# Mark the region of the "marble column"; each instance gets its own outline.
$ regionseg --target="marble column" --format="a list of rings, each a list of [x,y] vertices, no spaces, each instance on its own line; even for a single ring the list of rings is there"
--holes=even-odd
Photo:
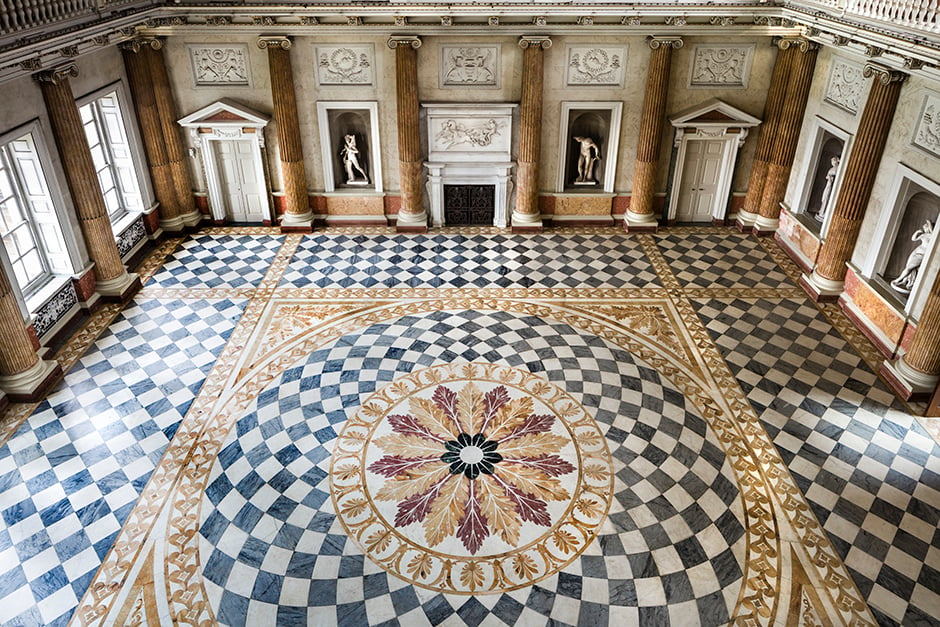
[[[654,193],[658,172],[671,65],[672,50],[683,47],[683,40],[678,37],[650,37],[647,42],[651,50],[643,105],[642,109],[630,205],[626,212],[624,227],[630,232],[656,231],[658,226],[653,207]]]
[[[423,163],[421,151],[417,67],[417,50],[422,44],[421,40],[414,36],[390,37],[386,44],[395,51],[399,165],[401,200],[396,226],[398,232],[426,232],[428,222],[427,213],[423,204]]]
[[[541,147],[543,86],[544,78],[544,50],[550,48],[553,43],[547,36],[524,36],[518,42],[523,51],[522,88],[520,111],[519,141],[516,188],[516,200],[511,219],[511,227],[514,232],[533,231],[541,231],[543,227],[539,202],[539,168]]]
[[[802,277],[800,283],[814,301],[836,301],[843,288],[847,262],[853,253],[893,119],[901,88],[908,75],[870,62],[864,69],[864,76],[874,78],[858,127],[834,206],[827,236],[820,250],[816,266],[811,275]]]
[[[737,228],[741,231],[751,231],[759,214],[760,204],[777,126],[786,95],[786,91],[791,62],[796,49],[788,39],[781,39],[776,44],[778,49],[763,114],[763,120],[759,132],[752,169],[750,174],[744,206],[738,213],[736,221]]]
[[[788,75],[786,94],[774,132],[773,143],[761,193],[759,213],[753,227],[753,234],[758,235],[769,235],[775,232],[779,223],[780,204],[784,198],[794,159],[810,88],[812,83],[818,49],[818,45],[805,39],[798,40],[783,40],[796,48],[793,54]]]
[[[145,47],[154,45],[160,40],[152,39],[134,39],[120,45],[138,120],[156,197],[159,204],[158,212],[160,228],[169,233],[181,233],[185,224],[180,216],[180,209],[166,148],[162,126],[153,88],[149,60],[142,51]]]
[[[68,79],[79,75],[74,63],[63,67],[38,73],[34,77],[40,84],[58,150],[84,239],[90,256],[95,265],[94,270],[96,289],[106,300],[125,301],[141,286],[137,274],[128,273],[119,254],[93,160],[75,100]]]
[[[301,136],[290,52],[293,43],[289,38],[282,36],[258,38],[258,48],[267,49],[272,96],[274,120],[276,128],[285,199],[285,211],[281,219],[281,231],[312,232],[313,214],[310,205],[303,159]]]
[[[881,368],[881,373],[899,396],[905,400],[923,400],[934,391],[940,381],[940,281],[935,279],[917,324],[909,350],[894,362],[885,361]]]
[[[34,402],[42,399],[48,389],[63,374],[57,362],[39,359],[17,303],[5,268],[0,264],[0,391],[5,392],[9,400],[15,402]]]
[[[195,205],[191,172],[189,166],[189,157],[182,138],[182,130],[178,123],[179,117],[168,77],[163,50],[163,42],[159,39],[155,39],[141,51],[147,56],[155,100],[166,149],[167,158],[177,201],[178,215],[186,227],[197,227],[202,219],[202,215]]]

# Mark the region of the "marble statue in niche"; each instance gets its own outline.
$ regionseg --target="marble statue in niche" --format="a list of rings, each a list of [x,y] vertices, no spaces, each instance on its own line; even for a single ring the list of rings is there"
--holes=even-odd
[[[194,84],[199,85],[249,85],[249,75],[246,50],[244,46],[193,46],[189,48],[194,76]]]
[[[360,150],[357,147],[356,135],[351,133],[344,134],[344,144],[340,151],[340,155],[342,159],[347,178],[346,185],[369,185],[369,179],[362,167],[359,161]],[[363,178],[357,178],[356,172]]]
[[[462,46],[452,47],[444,46],[442,52],[441,86],[497,86],[497,68],[498,46]]]
[[[596,164],[601,158],[600,149],[591,137],[575,136],[573,139],[580,144],[580,148],[577,167],[578,175],[574,183],[576,185],[596,185],[597,181],[594,177],[594,172]]]
[[[911,241],[919,243],[909,255],[904,268],[899,276],[890,282],[891,287],[898,292],[906,295],[910,293],[916,280],[919,269],[923,261],[930,243],[933,228],[933,224],[928,220],[912,236]]]
[[[695,47],[690,83],[693,86],[700,86],[745,87],[747,80],[748,63],[751,48],[746,46],[700,46]]]
[[[814,219],[822,223],[825,219],[835,180],[841,160],[841,156],[835,156],[830,158],[830,167],[827,171],[825,177],[826,182],[820,200],[818,211]]]
[[[624,51],[622,47],[572,46],[568,48],[567,85],[621,85],[623,78],[623,63]]]

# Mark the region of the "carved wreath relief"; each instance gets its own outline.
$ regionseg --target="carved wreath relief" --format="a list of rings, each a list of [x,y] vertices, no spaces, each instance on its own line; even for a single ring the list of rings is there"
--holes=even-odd
[[[249,75],[247,46],[241,45],[217,45],[213,46],[193,46],[189,47],[195,85],[249,85]]]
[[[914,140],[914,144],[921,148],[940,157],[940,96],[933,94],[929,94],[925,97],[922,112],[917,122]]]
[[[746,87],[750,68],[752,46],[736,46],[698,45],[693,48],[693,61],[690,82],[690,86],[703,87]]]
[[[867,82],[863,77],[863,67],[843,60],[836,59],[833,63],[824,98],[828,102],[846,110],[854,114],[858,112],[862,90]]]
[[[608,85],[619,86],[623,84],[623,78],[625,58],[625,47],[568,46],[567,76],[566,85],[591,85],[604,86]]]
[[[370,45],[348,45],[342,46],[316,47],[317,71],[317,80],[319,85],[369,85],[373,83],[374,69],[374,48]]]
[[[440,83],[442,87],[457,86],[475,86],[498,87],[499,46],[442,46],[442,58]]]

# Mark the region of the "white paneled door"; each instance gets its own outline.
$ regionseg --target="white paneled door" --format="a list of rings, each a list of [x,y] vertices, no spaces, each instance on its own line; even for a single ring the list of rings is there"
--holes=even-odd
[[[726,141],[722,140],[689,140],[686,148],[675,218],[679,222],[710,222],[713,216],[716,201],[720,196],[720,186]]]
[[[261,222],[265,217],[265,203],[264,190],[259,186],[257,156],[253,143],[249,140],[212,141],[214,149],[219,178],[220,194],[224,207],[227,220],[233,222]]]

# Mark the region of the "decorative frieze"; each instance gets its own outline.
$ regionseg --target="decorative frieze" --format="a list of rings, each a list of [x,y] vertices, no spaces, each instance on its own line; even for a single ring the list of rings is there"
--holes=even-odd
[[[498,45],[490,45],[478,46],[466,45],[448,46],[441,46],[440,87],[465,86],[499,87],[500,48]]]
[[[754,47],[750,45],[695,45],[693,49],[693,61],[690,74],[689,83],[690,87],[729,87],[746,88],[749,76]]]
[[[913,143],[918,147],[940,158],[940,95],[933,93],[928,93],[924,98],[922,109],[916,125]]]
[[[835,58],[831,67],[829,79],[825,93],[824,100],[848,111],[853,114],[857,113],[866,83],[862,76],[863,70],[862,66],[842,59]]]
[[[622,46],[567,46],[566,84],[570,86],[623,86],[626,47]]]
[[[51,329],[74,307],[78,304],[78,299],[71,281],[67,281],[60,290],[33,314],[33,328],[40,339]]]
[[[374,81],[374,47],[370,44],[365,45],[316,46],[317,70],[316,74],[318,85],[372,85]]]
[[[223,45],[189,45],[190,56],[195,86],[235,85],[240,86],[250,85],[250,75],[247,46],[242,44],[227,44]]]

